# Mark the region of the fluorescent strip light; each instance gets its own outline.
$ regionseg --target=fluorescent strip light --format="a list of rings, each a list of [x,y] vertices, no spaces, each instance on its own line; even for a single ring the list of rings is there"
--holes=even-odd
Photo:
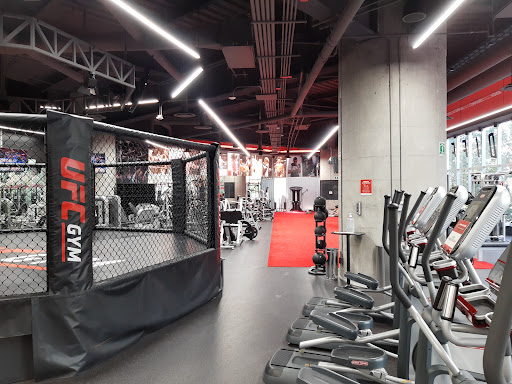
[[[157,99],[149,99],[145,100],[142,100],[138,102],[138,106],[139,105],[154,104],[159,102],[159,100]],[[125,104],[128,105],[128,104],[129,103]]]
[[[153,146],[168,150],[169,150],[169,147],[167,147],[163,145],[157,143],[149,140],[145,140],[145,142]]]
[[[202,67],[198,67],[184,80],[178,86],[173,92],[171,96],[173,99],[177,96],[190,84],[203,72],[203,68]]]
[[[471,119],[455,125],[451,127],[446,129],[447,132],[449,132],[456,129],[466,125],[477,121],[506,111],[512,109],[512,105],[509,105],[509,106],[490,112]]]
[[[418,48],[440,25],[447,20],[450,15],[465,1],[463,0],[455,0],[431,26],[420,36],[418,40],[414,43],[413,48],[414,49]]]
[[[119,0],[109,0],[113,3],[142,23],[178,47],[191,56],[196,59],[200,58],[199,54],[170,34],[160,27],[136,10],[127,4],[123,1]]]
[[[17,128],[2,126],[0,124],[0,130],[4,130],[20,132],[28,133],[33,134],[41,135],[45,135],[45,133],[44,132],[28,130]]]
[[[310,159],[316,152],[320,150],[320,149],[334,134],[338,132],[339,126],[335,126],[316,148],[309,154],[307,158]]]
[[[219,126],[224,129],[224,130],[233,141],[237,144],[240,149],[242,149],[247,156],[251,156],[247,150],[236,137],[231,131],[224,123],[206,103],[201,99],[200,98],[198,102],[204,110],[208,113],[210,117],[214,119]]]

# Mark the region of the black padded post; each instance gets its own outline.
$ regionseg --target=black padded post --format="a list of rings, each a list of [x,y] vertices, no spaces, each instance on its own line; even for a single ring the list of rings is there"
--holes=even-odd
[[[220,249],[219,217],[219,181],[218,179],[219,175],[218,168],[220,148],[219,143],[212,143],[216,146],[216,150],[208,153],[208,174],[209,178],[208,183],[208,197],[207,202],[209,206],[208,208],[209,215],[212,215],[213,219],[208,221],[209,225],[208,232],[208,248],[216,248]]]

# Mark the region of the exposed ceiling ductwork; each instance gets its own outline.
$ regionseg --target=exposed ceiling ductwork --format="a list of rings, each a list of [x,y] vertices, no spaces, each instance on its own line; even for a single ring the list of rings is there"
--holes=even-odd
[[[354,17],[361,6],[364,2],[364,0],[350,0],[347,4],[342,14],[335,25],[319,55],[303,86],[300,91],[296,101],[291,112],[291,116],[294,117],[302,106],[303,102],[328,59]]]
[[[511,26],[488,41],[486,43],[463,58],[450,68],[448,75],[447,91],[450,92],[470,80],[488,70],[512,56],[512,26]]]

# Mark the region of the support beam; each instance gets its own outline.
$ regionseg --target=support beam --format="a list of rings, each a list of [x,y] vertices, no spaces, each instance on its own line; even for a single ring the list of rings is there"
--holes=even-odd
[[[21,15],[15,15],[0,13],[0,48],[22,50],[28,54],[36,54],[78,69],[86,71],[108,80],[131,88],[135,88],[135,66],[127,61],[97,48],[46,23],[34,18]],[[73,55],[67,55],[66,50],[72,50]],[[12,28],[6,29],[9,24]]]
[[[31,53],[29,56],[35,60],[63,74],[72,79],[78,83],[84,83],[84,75],[80,71],[76,71],[65,65],[60,63],[57,61],[39,54],[35,53]]]
[[[6,87],[6,83],[7,65],[8,57],[4,55],[0,55],[0,97],[6,97],[7,95]]]
[[[365,0],[349,0],[342,14],[338,20],[326,42],[319,55],[298,96],[294,106],[291,112],[291,116],[294,117],[303,104],[304,100],[331,54],[361,6]]]

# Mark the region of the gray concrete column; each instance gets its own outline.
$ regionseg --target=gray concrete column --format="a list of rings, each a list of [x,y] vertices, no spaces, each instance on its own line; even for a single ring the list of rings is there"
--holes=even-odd
[[[384,194],[392,194],[394,189],[402,189],[412,194],[414,199],[420,191],[431,185],[446,185],[446,158],[439,155],[439,143],[446,141],[446,36],[435,35],[416,50],[412,50],[411,37],[378,38],[365,41],[343,43],[340,67],[341,121],[341,132],[339,146],[341,150],[341,222],[345,223],[349,212],[355,217],[356,230],[367,233],[361,240],[353,239],[351,245],[351,270],[378,277],[377,246],[381,246],[381,236]],[[371,179],[373,183],[373,196],[360,196],[360,182],[364,179]],[[357,202],[362,202],[362,216],[355,215]]]

